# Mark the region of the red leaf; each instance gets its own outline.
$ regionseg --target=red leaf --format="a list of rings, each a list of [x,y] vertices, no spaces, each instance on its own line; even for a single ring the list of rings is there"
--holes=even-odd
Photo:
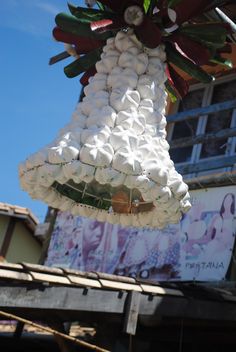
[[[89,78],[95,75],[97,71],[96,70],[95,66],[92,66],[91,68],[84,73],[80,79],[80,83],[84,86],[86,86],[88,83]]]
[[[169,80],[171,84],[172,84],[174,88],[181,97],[183,97],[188,93],[189,87],[188,83],[181,77],[173,67],[169,64],[168,66],[169,72],[169,76],[170,76]],[[173,85],[172,83],[173,81]]]
[[[169,81],[172,86],[174,86],[174,83],[171,77],[169,69],[169,65],[166,65],[166,67],[165,72]]]
[[[114,22],[110,19],[105,19],[97,21],[91,23],[90,26],[91,30],[94,31],[108,26],[112,24]]]
[[[127,26],[123,19],[118,17],[117,18],[111,19],[106,19],[98,21],[92,22],[90,25],[91,30],[94,31],[101,33],[106,31],[120,29]]]
[[[104,45],[105,41],[100,40],[91,38],[80,37],[63,31],[58,27],[53,28],[53,35],[56,40],[66,43],[75,45],[77,53],[80,54],[87,53],[92,50],[100,47]]]
[[[177,16],[176,23],[179,25],[189,20],[190,19],[195,17],[204,12],[207,5],[209,5],[209,0],[191,0],[191,2],[188,0],[182,0],[174,9],[176,12]]]
[[[179,33],[176,33],[166,38],[169,42],[170,41],[175,44],[175,48],[182,54],[184,53],[187,58],[188,58],[198,65],[203,65],[207,63],[210,59],[210,51],[205,47],[201,44],[191,39],[187,36]]]
[[[135,32],[138,38],[146,47],[153,48],[157,47],[160,43],[162,38],[162,34],[160,30],[154,22],[147,16],[146,17],[145,15],[144,20],[140,26],[136,27],[135,28]]]

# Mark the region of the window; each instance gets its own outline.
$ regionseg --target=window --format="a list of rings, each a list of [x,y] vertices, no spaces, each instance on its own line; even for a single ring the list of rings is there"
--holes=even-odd
[[[168,140],[171,141],[178,139],[212,133],[216,133],[222,130],[235,127],[236,125],[236,109],[231,109],[200,116],[183,121],[169,124],[168,129]],[[186,97],[176,105],[176,111],[180,112],[202,107],[206,107],[210,105],[225,102],[231,100],[236,99],[236,75],[234,74],[217,79],[213,84],[203,86],[199,84],[190,88],[191,90]],[[192,164],[200,162],[222,158],[222,156],[233,156],[236,152],[236,137],[231,137],[223,139],[213,140],[202,143],[170,149],[170,155],[175,164],[179,165]],[[196,173],[189,175],[190,176],[196,176]],[[222,167],[220,169],[222,172]]]

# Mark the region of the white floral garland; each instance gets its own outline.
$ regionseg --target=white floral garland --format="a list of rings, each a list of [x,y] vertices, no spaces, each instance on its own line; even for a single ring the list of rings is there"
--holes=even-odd
[[[113,223],[120,223],[126,226],[146,226],[162,228],[169,223],[175,223],[179,221],[183,212],[187,212],[191,206],[189,200],[188,187],[175,169],[168,152],[169,146],[166,140],[166,126],[165,109],[167,96],[164,84],[166,79],[165,70],[165,54],[163,46],[153,49],[144,48],[130,29],[128,32],[120,31],[115,38],[108,39],[100,60],[96,65],[97,73],[90,79],[89,84],[85,89],[85,97],[77,106],[70,123],[61,130],[59,136],[53,143],[27,159],[25,163],[21,164],[19,170],[21,185],[24,190],[28,191],[32,198],[39,198],[51,206],[63,210],[69,210],[75,215],[86,216]],[[152,211],[135,214],[120,214],[77,203],[56,191],[51,185],[56,181],[61,184],[67,183],[70,179],[77,183],[84,182],[89,183],[95,180],[102,185],[109,184],[113,187],[125,186],[130,189],[136,188],[140,191],[145,202],[150,202],[155,205]]]

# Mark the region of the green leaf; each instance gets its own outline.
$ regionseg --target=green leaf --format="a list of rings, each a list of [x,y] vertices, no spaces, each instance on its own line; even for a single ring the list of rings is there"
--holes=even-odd
[[[147,15],[151,17],[153,15],[153,11],[156,5],[157,1],[158,0],[150,0],[150,4],[148,10],[147,11]]]
[[[226,28],[219,24],[215,23],[211,23],[207,24],[202,24],[188,25],[182,26],[179,30],[180,32],[197,41],[209,47],[216,48],[220,48],[224,45],[226,40],[227,32]]]
[[[89,8],[77,7],[73,5],[68,3],[68,6],[71,13],[74,16],[82,23],[90,23],[96,21],[97,21],[108,18],[112,18],[112,13],[110,12]]]
[[[168,6],[170,7],[174,7],[179,4],[182,0],[168,0]]]
[[[225,66],[228,68],[232,68],[233,66],[233,64],[231,60],[229,59],[224,58],[218,55],[216,56],[210,60],[213,64],[214,63]]]
[[[100,59],[101,51],[102,53],[101,49],[96,49],[84,55],[78,59],[74,61],[70,64],[68,65],[64,68],[64,72],[68,78],[72,78],[77,76],[83,72],[88,70],[91,67],[96,64],[96,62]]]
[[[143,5],[145,13],[149,13],[148,12],[151,2],[151,0],[144,0]]]
[[[171,85],[168,80],[165,82],[165,86],[168,94],[170,98],[172,103],[174,103],[178,100],[178,96],[174,89]]]
[[[206,72],[200,67],[194,64],[193,62],[182,55],[172,46],[167,44],[166,46],[167,60],[175,65],[183,71],[187,73],[192,77],[204,83],[209,83],[215,78]]]
[[[105,10],[105,6],[103,4],[98,1],[96,1],[98,8],[103,11]]]
[[[87,23],[82,23],[75,17],[64,13],[60,13],[56,16],[55,21],[58,27],[59,27],[66,32],[67,32],[80,36],[104,40],[108,39],[111,35],[111,32],[99,33],[95,33],[90,29],[90,25]]]

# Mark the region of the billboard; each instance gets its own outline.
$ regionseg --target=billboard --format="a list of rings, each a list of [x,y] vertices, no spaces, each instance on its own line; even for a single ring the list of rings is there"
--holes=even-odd
[[[196,190],[191,192],[193,208],[184,216],[179,224],[168,226],[162,230],[127,228],[71,215],[67,212],[59,212],[56,221],[52,235],[47,257],[45,264],[51,266],[67,267],[87,271],[97,271],[155,281],[181,281],[192,280],[201,281],[224,280],[231,260],[236,230],[236,219],[235,208],[236,188],[232,186]]]

